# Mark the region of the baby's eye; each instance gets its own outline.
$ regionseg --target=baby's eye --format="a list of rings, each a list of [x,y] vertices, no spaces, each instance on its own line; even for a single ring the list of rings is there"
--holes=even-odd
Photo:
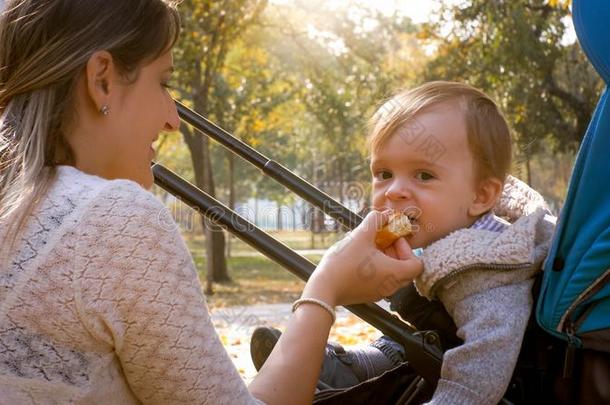
[[[426,181],[431,180],[435,178],[435,176],[425,171],[418,171],[415,176],[417,180],[424,181]]]
[[[386,170],[380,170],[382,171],[375,172],[373,176],[375,180],[381,181],[389,179],[392,177],[392,173]]]

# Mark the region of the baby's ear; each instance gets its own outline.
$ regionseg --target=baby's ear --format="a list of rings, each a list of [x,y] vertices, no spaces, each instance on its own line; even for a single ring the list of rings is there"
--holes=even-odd
[[[479,216],[492,209],[500,197],[503,189],[503,182],[496,178],[492,177],[480,181],[475,190],[475,197],[468,211],[469,215],[474,217]]]

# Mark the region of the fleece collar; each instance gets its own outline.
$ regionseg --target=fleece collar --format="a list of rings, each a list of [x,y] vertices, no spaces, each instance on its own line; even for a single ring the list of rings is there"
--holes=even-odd
[[[458,230],[430,245],[423,251],[424,271],[414,282],[420,294],[430,299],[435,297],[436,289],[446,280],[471,269],[488,269],[504,271],[530,269],[538,266],[546,254],[555,218],[550,217],[548,209],[541,195],[514,177],[509,177],[505,185],[501,199],[493,211],[497,215],[503,217],[514,223],[501,232],[497,232],[471,228]]]

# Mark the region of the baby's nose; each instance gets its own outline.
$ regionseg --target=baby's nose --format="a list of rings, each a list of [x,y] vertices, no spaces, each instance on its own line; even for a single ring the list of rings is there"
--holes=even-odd
[[[406,182],[395,181],[387,190],[385,194],[386,198],[393,200],[407,200],[412,198],[413,196],[412,190]]]

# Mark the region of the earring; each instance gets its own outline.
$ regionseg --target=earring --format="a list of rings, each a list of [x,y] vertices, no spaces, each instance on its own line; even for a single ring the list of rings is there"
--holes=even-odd
[[[99,110],[102,115],[107,116],[108,116],[110,111],[110,107],[109,106],[104,104]]]

